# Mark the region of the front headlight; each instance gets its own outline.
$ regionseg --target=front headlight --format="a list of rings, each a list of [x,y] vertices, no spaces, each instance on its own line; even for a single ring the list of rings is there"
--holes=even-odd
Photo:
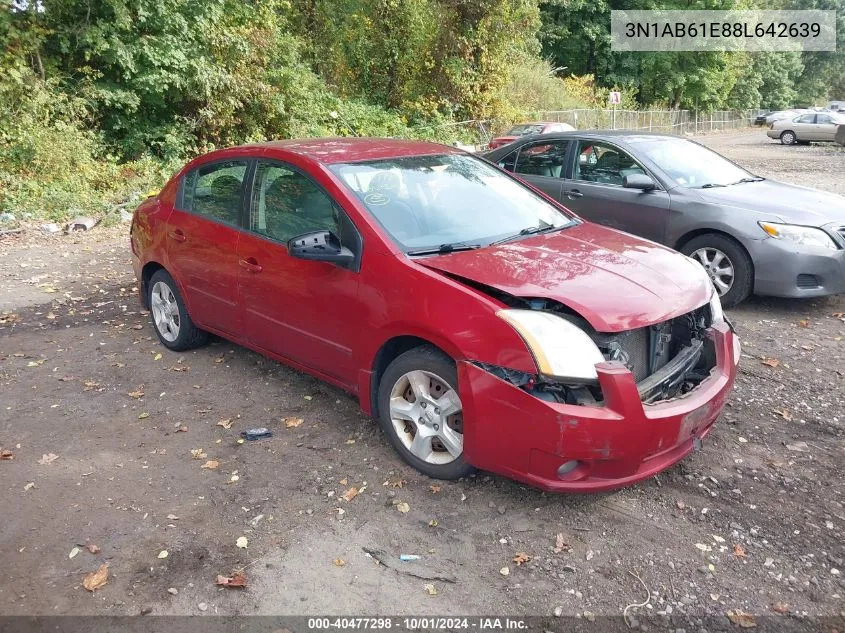
[[[711,323],[716,323],[724,320],[724,315],[720,299],[718,294],[714,289],[709,304],[711,316]]]
[[[835,250],[838,247],[831,237],[821,229],[797,225],[763,222],[759,222],[759,225],[771,238],[789,240],[799,245],[826,248]]]
[[[597,379],[596,364],[606,361],[604,356],[590,337],[581,329],[565,319],[547,312],[516,309],[505,309],[497,312],[496,315],[508,322],[521,336],[532,353],[540,372],[544,375],[586,381]]]

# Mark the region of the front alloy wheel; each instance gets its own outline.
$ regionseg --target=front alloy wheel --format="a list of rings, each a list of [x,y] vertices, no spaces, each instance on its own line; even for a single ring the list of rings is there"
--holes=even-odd
[[[386,368],[380,378],[378,389],[378,421],[393,447],[405,461],[424,474],[435,478],[452,480],[469,475],[474,469],[464,458],[464,412],[458,389],[457,367],[454,360],[432,345],[421,345],[399,355]]]
[[[395,383],[390,393],[390,418],[397,436],[410,453],[425,462],[432,464],[449,464],[462,455],[463,449],[462,407],[457,392],[440,377],[430,372],[415,370],[402,375]]]
[[[701,264],[707,273],[720,297],[728,293],[733,285],[735,276],[734,267],[729,257],[723,252],[715,248],[709,247],[704,247],[694,251],[691,256]]]

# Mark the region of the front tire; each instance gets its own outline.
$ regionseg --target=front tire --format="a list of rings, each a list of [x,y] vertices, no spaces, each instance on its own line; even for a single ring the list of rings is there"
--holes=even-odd
[[[797,142],[797,138],[796,133],[790,130],[785,130],[787,131],[782,132],[780,136],[781,143],[784,145],[792,145]]]
[[[208,333],[196,327],[189,315],[174,279],[166,270],[162,269],[154,273],[148,284],[148,304],[150,308],[154,328],[159,339],[164,346],[174,351],[184,351],[204,345],[208,339]]]
[[[379,423],[394,448],[406,462],[424,474],[437,479],[452,480],[469,475],[475,469],[463,459],[463,411],[457,388],[457,368],[453,360],[432,346],[421,346],[403,353],[391,362],[381,377],[378,392]]]
[[[726,236],[717,234],[705,234],[692,239],[682,247],[681,252],[691,257],[703,266],[720,297],[723,307],[731,308],[745,300],[751,293],[753,285],[753,266],[750,258],[744,248],[736,241]]]

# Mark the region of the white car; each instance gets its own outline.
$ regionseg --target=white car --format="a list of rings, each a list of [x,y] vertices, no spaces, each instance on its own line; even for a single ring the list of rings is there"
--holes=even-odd
[[[804,144],[814,141],[823,141],[834,142],[838,126],[845,124],[845,115],[833,112],[809,112],[790,118],[784,118],[771,123],[767,132],[767,136],[773,139],[779,139],[783,145],[792,145],[798,143]]]

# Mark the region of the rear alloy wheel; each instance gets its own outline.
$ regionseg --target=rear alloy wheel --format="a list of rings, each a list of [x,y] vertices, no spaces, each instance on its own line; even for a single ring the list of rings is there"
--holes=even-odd
[[[383,374],[379,387],[379,421],[394,447],[407,462],[426,475],[442,479],[456,479],[469,474],[474,469],[463,460],[463,407],[457,391],[457,371],[453,361],[435,348],[424,346],[406,352],[395,359]]]
[[[175,282],[169,274],[163,269],[156,272],[149,281],[148,303],[152,316],[154,328],[159,339],[167,348],[176,351],[182,351],[198,347],[206,343],[208,338],[208,333],[196,327],[188,314]]]
[[[695,238],[682,247],[682,252],[697,262],[704,268],[717,292],[724,307],[734,307],[745,299],[751,292],[753,281],[751,260],[740,244],[725,236],[714,234],[707,234]]]
[[[788,130],[781,133],[780,138],[783,145],[792,145],[796,143],[797,139],[796,135],[792,130]]]

